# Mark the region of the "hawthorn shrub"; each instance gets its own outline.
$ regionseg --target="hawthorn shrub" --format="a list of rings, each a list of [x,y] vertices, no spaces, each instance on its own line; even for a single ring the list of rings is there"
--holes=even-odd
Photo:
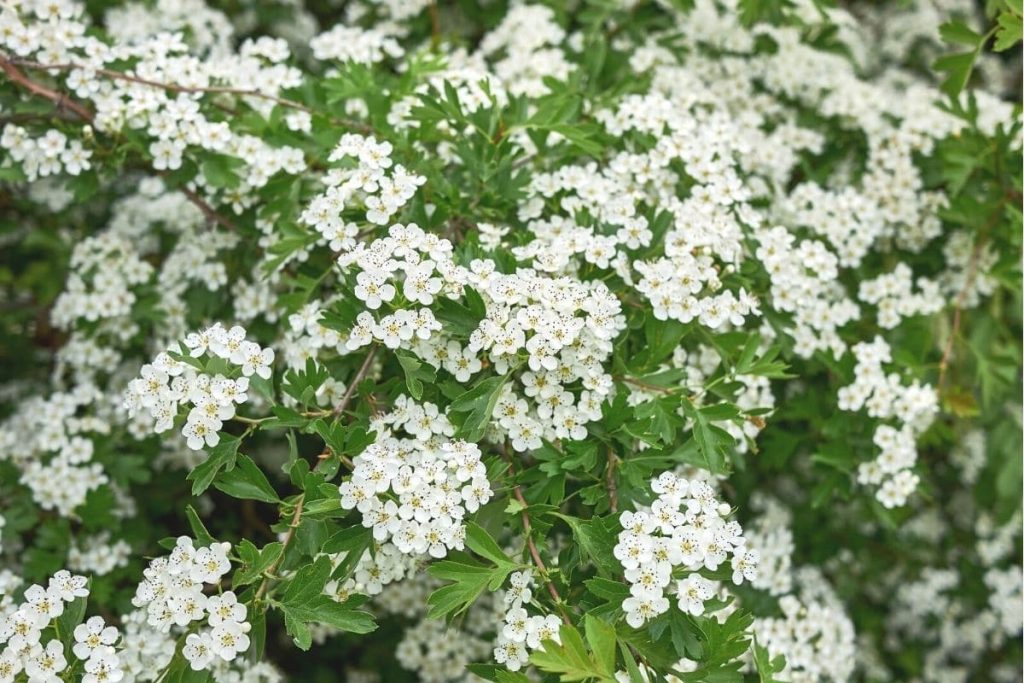
[[[8,0],[0,4],[0,311],[0,682],[439,682],[1021,681],[1021,219],[1020,0],[832,4],[782,0],[583,0],[573,3],[382,0],[351,2]]]

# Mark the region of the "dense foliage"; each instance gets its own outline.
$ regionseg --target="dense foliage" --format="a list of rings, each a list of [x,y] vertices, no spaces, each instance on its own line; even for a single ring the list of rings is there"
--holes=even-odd
[[[353,1],[7,0],[0,2],[0,587],[0,682],[447,682],[1021,681],[1021,2],[922,0],[837,7],[824,0]]]

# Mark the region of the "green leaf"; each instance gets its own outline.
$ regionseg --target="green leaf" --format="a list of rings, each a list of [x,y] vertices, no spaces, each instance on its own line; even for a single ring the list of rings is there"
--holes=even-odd
[[[322,595],[300,606],[284,605],[283,610],[286,618],[305,626],[311,623],[317,623],[327,625],[345,632],[364,634],[374,631],[377,626],[371,614],[364,611],[345,607],[344,603],[340,603],[325,595]],[[298,628],[298,635],[305,637],[304,629]],[[296,640],[297,645],[301,644]]]
[[[242,159],[222,154],[208,154],[202,164],[202,172],[211,187],[218,188],[235,188],[239,186],[241,178],[237,171],[246,165]]]
[[[283,553],[284,547],[281,542],[273,542],[259,549],[248,540],[244,540],[237,546],[237,550],[245,565],[235,572],[232,581],[232,586],[242,586],[250,584],[259,579],[262,575],[266,571],[278,561]]]
[[[470,550],[492,561],[498,566],[507,565],[518,566],[512,562],[484,528],[473,522],[469,522],[466,526],[466,535],[465,544]]]
[[[997,18],[997,23],[998,27],[995,34],[995,41],[993,45],[993,50],[1001,52],[1011,48],[1021,41],[1022,37],[1022,17],[1018,14],[1011,11],[1002,11]]]
[[[939,27],[940,36],[944,42],[956,43],[976,47],[982,41],[982,36],[978,34],[961,22],[957,21],[950,21],[943,24]]]
[[[724,452],[727,446],[734,445],[734,437],[722,429],[711,424],[706,409],[697,408],[689,399],[684,398],[682,402],[684,413],[693,420],[693,438],[708,470],[715,474],[727,474]]]
[[[633,655],[628,646],[625,642],[619,642],[619,648],[624,660],[627,672],[629,676],[629,683],[648,683],[648,679],[643,674],[637,665]]]
[[[65,656],[70,662],[71,653],[75,640],[73,633],[76,627],[81,624],[86,614],[87,602],[87,597],[78,597],[65,606],[64,612],[58,618],[56,622],[57,626],[57,630],[65,646]]]
[[[471,442],[478,442],[484,436],[502,387],[507,379],[506,375],[486,378],[478,382],[472,389],[455,399],[449,406],[449,411],[456,413],[467,413],[455,435]]]
[[[412,397],[418,401],[422,398],[424,382],[430,384],[434,382],[436,377],[436,371],[432,366],[419,360],[416,356],[407,351],[397,350],[396,355],[405,375],[406,385]]]
[[[429,596],[427,602],[430,607],[428,616],[433,619],[445,617],[450,614],[457,615],[466,610],[485,590],[494,576],[494,570],[483,565],[469,564],[452,561],[444,561],[428,567],[428,572],[431,576],[449,580],[454,582],[438,589]]]
[[[262,471],[251,458],[243,454],[238,454],[235,468],[220,475],[213,483],[216,488],[235,498],[242,499],[251,499],[269,503],[280,503],[280,499]]]
[[[210,450],[207,460],[195,467],[186,478],[192,481],[192,495],[198,495],[207,490],[217,475],[222,470],[230,470],[235,466],[236,456],[241,441],[239,437],[222,435],[220,442]]]
[[[325,586],[329,579],[331,572],[331,560],[325,555],[320,557],[314,562],[299,569],[293,578],[288,582],[285,590],[281,597],[280,601],[287,606],[301,607],[309,603],[322,594]]]
[[[593,615],[587,614],[584,619],[584,626],[587,642],[602,670],[614,675],[616,655],[616,635],[615,628],[605,621]]]
[[[589,520],[584,520],[554,512],[553,515],[563,520],[570,526],[574,538],[580,549],[580,554],[592,562],[601,576],[609,577],[620,571],[620,567],[613,554],[613,550],[617,540],[614,534],[610,532],[600,518],[593,518]]]
[[[194,537],[201,545],[208,545],[214,542],[214,539],[201,520],[198,514],[192,505],[187,505],[185,511],[189,523]]]
[[[615,683],[614,670],[605,667],[608,659],[606,655],[598,659],[589,653],[578,631],[572,625],[562,625],[560,632],[561,644],[549,639],[543,642],[543,649],[534,650],[529,661],[543,671],[558,674],[561,681],[588,681],[595,680],[604,683]],[[612,657],[614,660],[614,649],[612,649]]]
[[[935,61],[934,68],[938,71],[947,72],[947,76],[940,85],[940,89],[951,97],[956,97],[966,86],[970,77],[978,51],[973,51],[946,55]]]
[[[781,683],[779,679],[775,678],[774,674],[780,672],[785,669],[785,658],[781,655],[771,659],[767,648],[757,643],[756,637],[754,637],[752,646],[754,665],[755,671],[758,673],[759,683]]]

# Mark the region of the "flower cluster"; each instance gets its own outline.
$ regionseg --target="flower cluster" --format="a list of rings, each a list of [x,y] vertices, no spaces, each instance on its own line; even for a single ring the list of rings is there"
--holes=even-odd
[[[766,648],[770,657],[785,656],[785,668],[779,675],[788,680],[801,683],[815,683],[821,681],[850,681],[855,665],[854,632],[853,626],[834,593],[813,570],[801,572],[798,578],[804,584],[799,594],[786,595],[778,601],[782,617],[759,618],[755,621],[754,630],[759,644]]]
[[[65,173],[74,177],[91,168],[90,159],[93,151],[84,148],[80,141],[74,139],[69,143],[67,137],[60,131],[51,128],[43,137],[33,138],[25,128],[14,124],[6,124],[0,137],[0,147],[6,150],[11,160],[18,163],[28,180]]]
[[[53,309],[53,321],[57,325],[66,329],[79,319],[89,322],[124,316],[130,312],[136,300],[132,288],[149,281],[153,274],[153,267],[143,260],[127,239],[108,232],[85,240],[75,246],[70,266],[74,269]]]
[[[127,542],[121,539],[113,540],[109,531],[105,531],[95,535],[82,538],[68,552],[68,567],[77,572],[85,572],[98,576],[106,575],[117,568],[127,566],[132,553],[132,548]]]
[[[942,309],[945,302],[938,282],[924,278],[918,278],[917,285],[920,291],[913,293],[912,270],[905,264],[901,263],[891,272],[870,280],[865,280],[860,284],[858,296],[860,300],[876,306],[878,324],[885,329],[891,329],[897,326],[903,318],[921,314],[932,314]]]
[[[202,621],[207,627],[188,634],[182,651],[194,670],[209,669],[215,660],[231,661],[248,649],[250,642],[248,635],[251,626],[247,619],[247,607],[239,602],[232,591],[225,591],[213,596],[204,594],[204,585],[218,586],[222,577],[230,571],[231,563],[228,556],[231,546],[227,543],[218,543],[196,548],[191,537],[178,537],[174,548],[168,557],[154,559],[144,572],[144,580],[138,587],[133,602],[136,607],[145,608],[148,624],[166,632],[174,628],[191,628],[192,623]]]
[[[417,404],[403,396],[395,401],[395,410],[374,420],[377,440],[352,460],[354,467],[352,477],[340,485],[341,504],[344,509],[357,508],[362,515],[362,525],[373,530],[374,539],[382,543],[388,541],[405,554],[445,557],[450,549],[462,549],[466,530],[462,520],[468,512],[475,512],[493,496],[479,447],[463,440],[445,440],[454,433],[454,428],[437,406],[430,403]],[[412,438],[398,438],[399,431],[407,432]]]
[[[366,209],[366,220],[377,225],[383,225],[410,200],[427,178],[410,172],[400,164],[395,164],[391,158],[392,146],[389,142],[379,142],[374,138],[347,132],[329,156],[331,162],[350,161],[347,166],[332,169],[323,180],[328,189],[313,199],[300,217],[302,222],[314,228],[326,240],[334,251],[353,249],[359,228],[356,224],[343,220],[340,213],[360,201]]]
[[[937,393],[929,386],[914,381],[909,385],[904,385],[897,373],[884,373],[883,364],[892,362],[891,348],[878,336],[874,341],[858,343],[852,350],[857,362],[854,383],[839,390],[838,401],[840,410],[856,411],[865,408],[870,417],[881,420],[893,419],[900,423],[899,429],[883,424],[876,428],[873,442],[883,450],[874,460],[860,464],[858,471],[858,482],[879,487],[875,497],[887,508],[902,506],[916,489],[920,477],[911,470],[918,457],[914,439],[930,425],[938,411]]]
[[[277,683],[282,675],[256,652],[378,626],[373,647],[346,650],[346,679],[371,683],[396,675],[383,653],[426,683],[545,677],[584,640],[584,674],[627,681],[754,674],[792,681],[1021,680],[1020,445],[1019,299],[1021,114],[1016,93],[999,92],[1015,61],[988,52],[1012,42],[1019,11],[996,2],[979,11],[966,0],[908,0],[849,9],[796,0],[768,8],[735,0],[439,3],[430,0],[85,2],[81,0],[0,1],[0,194],[0,606],[0,683],[152,683],[191,676],[217,683]],[[182,521],[180,492],[195,492],[189,522],[239,542],[236,556],[228,545],[181,538],[146,570],[130,613],[128,577]],[[944,50],[938,37],[963,42],[952,79],[927,71]],[[289,658],[289,673],[301,681],[327,678],[320,657]],[[601,652],[591,618],[613,620],[614,647]],[[77,616],[88,589],[102,618]]]
[[[47,510],[55,510],[63,516],[71,516],[76,508],[85,502],[89,493],[108,483],[109,478],[102,464],[94,459],[97,440],[109,435],[112,429],[110,421],[99,415],[87,413],[87,408],[102,401],[102,396],[94,385],[82,384],[70,392],[56,392],[46,399],[33,397],[23,403],[19,410],[0,427],[0,461],[10,461],[20,472],[20,481],[29,489],[36,504]]]
[[[680,610],[693,615],[703,615],[706,603],[716,595],[717,584],[701,575],[701,569],[714,571],[731,559],[732,581],[739,585],[756,577],[757,552],[748,550],[739,523],[725,520],[730,510],[728,505],[719,501],[713,488],[705,482],[685,479],[666,471],[651,481],[651,488],[658,496],[648,511],[624,512],[619,517],[623,528],[613,552],[624,568],[631,595],[623,601],[622,607],[631,626],[638,628],[648,621],[668,611],[670,604],[665,592],[674,593]]]
[[[518,671],[527,663],[530,651],[543,648],[543,642],[549,640],[560,643],[561,639],[560,635],[561,619],[554,614],[540,615],[530,615],[524,607],[532,602],[533,590],[533,579],[531,571],[512,572],[509,578],[509,587],[503,597],[505,605],[504,622],[498,634],[494,649],[494,660],[512,671]]]
[[[51,577],[47,586],[33,585],[24,590],[24,603],[7,612],[0,624],[0,681],[13,681],[23,672],[29,681],[49,682],[63,680],[66,671],[78,664],[67,662],[64,645],[58,637],[42,642],[43,631],[64,614],[68,604],[89,595],[87,578],[61,570]],[[100,683],[120,680],[123,674],[116,646],[119,639],[118,629],[106,625],[102,617],[94,617],[75,627],[73,635],[75,643],[71,651],[84,668],[82,683]]]
[[[239,326],[226,329],[218,323],[204,331],[187,335],[183,345],[179,344],[157,355],[153,363],[143,366],[139,377],[131,381],[125,394],[125,406],[132,415],[144,409],[148,410],[156,433],[167,431],[172,427],[181,407],[191,405],[181,433],[187,439],[188,447],[196,450],[219,443],[219,433],[224,421],[235,416],[235,407],[248,400],[249,378],[254,374],[263,379],[270,378],[275,351],[247,340],[245,329]],[[229,377],[222,373],[210,374],[198,371],[186,358],[194,360],[204,357],[224,361],[223,370],[232,374],[241,373],[241,377]]]

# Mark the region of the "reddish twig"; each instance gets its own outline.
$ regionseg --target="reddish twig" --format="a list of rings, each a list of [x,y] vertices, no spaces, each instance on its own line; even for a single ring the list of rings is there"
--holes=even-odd
[[[563,602],[557,589],[549,577],[547,568],[531,535],[532,526],[526,510],[528,504],[523,495],[520,486],[513,485],[513,494],[516,499],[523,507],[521,517],[527,542],[527,546],[533,562],[540,573],[555,604],[558,609],[565,624],[571,625],[571,621],[562,606]],[[514,467],[509,457],[509,473],[514,476]]]
[[[328,116],[298,101],[266,93],[259,90],[227,86],[189,86],[153,80],[114,70],[102,68],[94,68],[73,63],[46,64],[27,60],[16,60],[16,63],[29,69],[55,71],[83,70],[113,80],[119,80],[178,93],[199,94],[228,94],[265,100],[286,108],[302,111],[311,115],[325,116],[333,123],[342,125],[369,133],[373,131],[372,127],[366,124],[348,119],[341,119]]]
[[[613,513],[618,513],[618,505],[617,484],[615,472],[618,462],[618,458],[610,446],[608,446],[606,473],[606,485],[608,490],[610,511]]]
[[[8,59],[0,57],[0,67],[12,82],[35,95],[43,97],[53,102],[58,109],[66,109],[73,112],[80,118],[92,124],[94,117],[91,111],[87,108],[68,97],[64,94],[54,90],[29,78]]]
[[[297,528],[300,524],[304,501],[304,494],[300,494],[295,503],[295,509],[290,522],[288,531],[283,541],[282,552],[275,562],[266,570],[265,575],[255,595],[255,601],[259,601],[264,596],[269,585],[270,577],[274,575],[283,560],[287,548],[293,539]]]
[[[376,346],[371,348],[359,369],[347,388],[339,404],[332,412],[333,415],[338,415],[344,412],[354,395],[355,390],[358,384],[363,378],[368,371],[376,352]]]
[[[954,303],[954,313],[950,332],[945,344],[939,366],[938,391],[941,395],[946,379],[955,340],[959,332],[962,316],[962,311],[966,298],[975,278],[983,242],[979,239],[970,257],[964,283]]]
[[[201,211],[208,221],[219,224],[230,230],[235,230],[236,226],[231,220],[217,212],[201,197],[195,192],[183,186],[177,189],[193,204]]]
[[[49,100],[54,103],[58,110],[65,109],[74,113],[85,122],[92,124],[94,120],[94,114],[84,105],[76,101],[65,93],[60,92],[30,79],[24,72],[17,68],[14,62],[0,55],[0,67],[7,75],[11,82],[33,94]],[[217,212],[201,197],[195,192],[184,187],[176,188],[185,195],[187,199],[201,211],[208,221],[217,223],[229,229],[236,229],[232,221]],[[157,171],[158,175],[165,176],[167,173]],[[28,63],[31,67],[35,63]]]

